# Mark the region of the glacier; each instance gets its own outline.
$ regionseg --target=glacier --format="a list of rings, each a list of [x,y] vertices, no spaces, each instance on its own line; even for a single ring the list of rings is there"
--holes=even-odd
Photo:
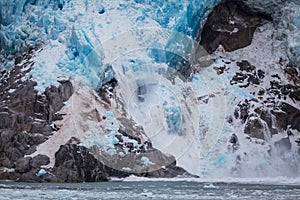
[[[29,1],[25,0],[14,2],[7,0],[1,1],[1,14],[0,19],[1,29],[0,42],[3,55],[8,54],[17,55],[22,53],[31,48],[35,48],[45,43],[52,43],[58,41],[55,45],[68,47],[66,59],[57,60],[58,69],[73,74],[80,74],[80,76],[86,76],[86,80],[95,88],[101,86],[102,81],[94,82],[97,77],[104,81],[110,77],[105,77],[105,66],[102,62],[104,56],[101,44],[107,40],[123,32],[139,29],[143,27],[156,27],[180,32],[188,36],[194,37],[201,24],[211,9],[219,1],[195,1],[191,2],[181,1],[125,1],[115,2],[95,0],[94,1],[76,2],[54,0],[43,1],[45,0]],[[117,14],[123,17],[124,28],[116,23],[122,19],[110,15]],[[4,65],[9,68],[13,63],[9,62]],[[46,85],[42,83],[46,86],[56,83],[51,81]],[[180,12],[176,17],[171,13]],[[111,24],[110,20],[116,21]],[[69,12],[72,10],[76,12]]]
[[[219,77],[212,68],[206,66],[194,67],[201,72],[188,77],[177,72],[181,69],[169,65],[178,57],[192,63],[193,52],[196,47],[195,40],[209,13],[222,0],[196,0],[192,1],[180,0],[121,0],[117,1],[103,0],[21,0],[17,1],[3,0],[0,3],[0,60],[7,69],[13,67],[15,57],[33,49],[35,50],[33,70],[28,74],[37,84],[36,89],[41,92],[51,85],[58,85],[58,80],[71,80],[78,87],[87,91],[79,91],[66,105],[66,112],[72,113],[79,127],[63,128],[60,133],[74,132],[83,140],[85,145],[89,147],[95,144],[105,147],[109,154],[115,154],[114,146],[117,142],[115,138],[115,131],[119,128],[117,117],[114,113],[97,105],[93,99],[96,90],[115,77],[121,83],[117,91],[117,97],[123,101],[124,115],[141,125],[155,147],[176,157],[178,164],[192,173],[202,176],[231,176],[232,166],[236,166],[238,156],[248,151],[248,155],[240,156],[245,162],[241,167],[250,176],[281,175],[285,169],[284,160],[276,164],[276,159],[267,160],[269,147],[261,147],[247,141],[242,136],[241,124],[229,125],[225,119],[232,111],[230,102],[237,102],[244,98],[254,98],[253,94],[238,87],[229,85],[227,81],[234,76],[234,70]],[[253,0],[244,2],[251,8],[268,14],[274,19],[277,29],[277,42],[278,54],[286,54],[296,65],[300,66],[300,8],[299,1],[268,0],[264,1]],[[108,119],[116,125],[103,124],[105,131],[94,128],[99,125],[88,119],[86,124],[80,124],[85,118],[78,112],[87,113],[92,111],[81,108],[82,102],[87,102],[103,112]],[[243,147],[238,151],[228,155],[227,139],[233,132],[237,132]],[[54,150],[46,150],[52,144],[60,146],[51,140],[38,148],[38,152],[51,152],[53,160]],[[222,59],[216,58],[212,64],[214,66],[224,66]],[[199,103],[197,97],[208,97],[207,104]],[[247,53],[239,51],[229,55],[233,57]],[[68,118],[63,122],[69,125],[74,121]],[[259,60],[250,56],[254,63],[258,65]],[[268,56],[274,47],[272,46],[266,50]],[[151,163],[146,156],[141,162]],[[284,166],[282,171],[276,171],[280,166]],[[88,131],[83,129],[84,126],[89,127]],[[220,50],[219,55],[225,55]],[[231,65],[231,70],[237,66]],[[242,172],[236,176],[243,176]],[[295,143],[292,149],[296,149]]]

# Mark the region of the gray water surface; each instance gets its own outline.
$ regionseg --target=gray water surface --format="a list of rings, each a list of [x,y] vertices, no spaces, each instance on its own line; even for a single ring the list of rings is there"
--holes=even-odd
[[[184,200],[207,199],[258,199],[277,199],[300,200],[300,185],[269,184],[221,183],[205,183],[182,181],[157,181],[111,182],[89,183],[62,184],[46,183],[24,183],[8,182],[2,181],[0,184],[0,200],[15,199],[34,200],[47,199],[74,200],[85,199],[89,200],[100,199],[134,199],[138,200],[149,199],[166,199],[175,200],[180,199]]]

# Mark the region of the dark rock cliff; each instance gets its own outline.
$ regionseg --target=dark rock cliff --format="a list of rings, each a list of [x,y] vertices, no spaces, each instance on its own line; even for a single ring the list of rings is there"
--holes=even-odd
[[[107,181],[112,177],[117,177],[122,178],[133,174],[137,176],[154,177],[175,177],[179,175],[183,175],[192,176],[183,169],[176,166],[176,161],[174,157],[165,155],[159,151],[147,145],[148,149],[136,147],[131,143],[120,142],[117,146],[118,151],[122,152],[126,147],[131,153],[123,159],[119,159],[107,154],[99,155],[95,150],[99,151],[98,146],[90,149],[80,145],[80,139],[74,138],[70,143],[61,146],[55,155],[55,164],[53,168],[43,167],[51,162],[48,156],[39,154],[33,157],[29,156],[35,152],[38,145],[45,142],[54,132],[60,129],[56,126],[54,122],[63,119],[63,115],[58,113],[64,105],[64,104],[73,94],[74,90],[71,82],[67,80],[59,82],[59,87],[52,86],[47,88],[43,93],[39,93],[35,90],[36,82],[32,81],[28,75],[32,67],[23,67],[34,65],[31,56],[35,52],[31,51],[18,58],[14,68],[1,71],[0,84],[0,179],[6,179],[20,181],[55,182],[84,182]],[[132,129],[130,120],[124,118],[120,120],[123,124],[120,134],[120,140],[125,136],[137,141],[138,144],[144,146],[139,139],[139,130]],[[150,170],[145,164],[140,161],[143,153],[147,151],[151,152],[151,160],[160,163],[153,166]],[[105,96],[105,89],[106,85],[99,91],[101,96]],[[122,170],[130,165],[134,171],[131,172]],[[162,166],[161,164],[163,160],[166,165]],[[133,166],[132,163],[138,163]]]

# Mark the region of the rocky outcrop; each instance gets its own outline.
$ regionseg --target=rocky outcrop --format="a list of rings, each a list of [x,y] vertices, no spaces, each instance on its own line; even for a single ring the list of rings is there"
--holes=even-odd
[[[290,126],[290,128],[294,129],[298,129],[296,130],[300,131],[300,109],[299,109],[288,104],[283,102],[280,106],[279,106],[281,110],[286,114],[284,115],[279,116],[277,115],[276,117],[277,121],[284,121],[287,123],[283,125],[291,125]],[[288,126],[284,126],[286,127]]]
[[[266,129],[266,128],[262,120],[258,117],[252,116],[247,119],[244,130],[244,133],[250,136],[251,137],[261,139],[265,139]]]
[[[0,82],[0,167],[9,168],[15,168],[17,173],[23,173],[28,171],[31,167],[36,168],[47,163],[47,159],[43,156],[34,157],[31,161],[29,158],[24,158],[25,155],[29,155],[35,152],[38,145],[46,141],[53,133],[57,128],[52,122],[63,118],[63,115],[57,113],[63,106],[65,101],[69,99],[73,92],[73,88],[70,81],[61,81],[59,87],[53,87],[47,88],[45,92],[40,95],[35,89],[36,83],[30,79],[29,73],[34,62],[31,59],[31,52],[16,59],[15,67],[9,70],[5,70],[1,71]],[[29,162],[31,163],[29,168]]]
[[[30,171],[30,163],[32,159],[31,157],[26,157],[24,158],[20,158],[16,163],[16,164],[15,168],[16,172],[23,173]]]
[[[245,60],[237,61],[235,64],[237,68],[235,75],[231,78],[230,83],[231,85],[240,87],[245,91],[252,90],[251,94],[252,98],[246,98],[238,103],[235,108],[234,113],[235,118],[240,120],[244,126],[244,133],[251,137],[260,139],[267,140],[266,135],[270,134],[270,136],[280,133],[284,133],[288,136],[293,135],[293,130],[300,131],[299,97],[299,86],[300,76],[297,67],[293,67],[279,59],[279,64],[283,71],[275,71],[270,74],[266,74],[264,70],[251,64],[249,61]],[[221,74],[219,68],[215,68],[217,75]],[[223,68],[228,69],[225,63]],[[224,69],[222,73],[227,73]]]
[[[267,100],[262,101],[258,99],[246,100],[239,103],[236,108],[235,112],[235,116],[237,119],[241,119],[244,124],[245,122],[245,133],[253,137],[261,139],[265,139],[263,135],[266,131],[270,131],[271,135],[277,134],[281,132],[286,132],[291,134],[292,130],[296,130],[300,131],[300,126],[299,128],[300,120],[300,109],[295,107],[284,101],[288,97],[292,99],[288,94],[282,94],[279,90],[275,90],[267,89],[267,95],[273,96],[265,99]],[[282,88],[286,86],[281,86]],[[275,98],[274,95],[278,97]],[[276,93],[274,94],[274,90]]]
[[[133,175],[147,177],[161,177],[170,178],[178,176],[192,176],[183,169],[183,168],[176,166],[176,162],[174,156],[167,156],[157,150],[152,150],[152,153],[147,155],[149,159],[149,163],[145,163],[142,158],[146,156],[144,155],[131,154],[123,159],[118,159],[117,156],[103,155],[96,157],[92,154],[93,150],[90,150],[83,146],[72,144],[68,144],[66,145],[62,145],[55,155],[56,160],[53,168],[43,168],[43,165],[49,164],[49,158],[45,155],[38,155],[32,158],[30,157],[20,158],[16,163],[15,169],[11,170],[7,168],[0,173],[1,179],[7,179],[19,181],[40,182],[84,182],[107,181],[112,177],[124,178]],[[166,166],[158,165],[163,162],[169,164]],[[120,170],[117,165],[127,166]],[[111,162],[115,162],[115,165],[108,164],[107,159]],[[131,172],[129,167],[132,167],[133,171]],[[153,162],[160,163],[157,165]],[[153,168],[151,170],[151,164]]]
[[[63,145],[55,155],[56,159],[55,165],[52,172],[60,182],[81,182],[108,181],[112,177],[123,178],[132,175],[147,177],[165,177],[169,178],[183,175],[192,176],[184,170],[176,165],[176,159],[172,156],[167,156],[157,150],[153,150],[152,153],[139,155],[134,153],[126,155],[121,159],[119,155],[111,156],[102,151],[102,154],[95,154],[95,151],[99,151],[99,147],[95,146],[90,150],[83,146],[73,145]],[[168,163],[168,166],[154,166],[152,171],[150,165],[154,165],[155,162],[160,164],[161,162]],[[143,162],[143,157],[145,158],[146,155],[151,164]]]
[[[41,166],[46,165],[50,163],[50,160],[48,156],[39,154],[34,157],[32,159],[30,163],[33,168],[37,168]]]
[[[258,13],[252,12],[244,8],[241,2],[229,0],[219,4],[213,10],[209,16],[202,30],[201,34],[198,35],[197,41],[200,41],[200,45],[201,45],[206,49],[208,53],[212,53],[217,49],[219,45],[222,45],[226,51],[233,51],[237,49],[242,48],[251,44],[254,32],[266,17]]]
[[[107,181],[109,175],[106,171],[105,166],[101,163],[90,153],[88,149],[82,146],[72,145],[65,145],[61,147],[55,155],[56,160],[55,165],[53,169],[55,175],[60,182],[86,182],[103,181]]]
[[[41,182],[46,180],[39,176],[39,172],[45,169],[41,169],[43,165],[49,164],[49,157],[45,155],[40,155],[40,154],[31,158],[33,157],[23,157],[19,159],[15,162],[15,164],[14,168],[3,168],[0,172],[0,178],[2,179],[6,179],[18,181],[27,181]]]
[[[144,136],[143,130],[139,126],[135,126],[133,121],[124,117],[119,117],[120,126],[116,138],[119,142],[115,144],[117,154],[113,155],[109,154],[96,145],[89,149],[81,145],[78,138],[72,137],[68,143],[61,146],[55,155],[55,163],[54,168],[44,167],[50,163],[49,156],[39,154],[33,157],[29,156],[36,151],[38,145],[45,142],[53,133],[59,129],[53,122],[63,119],[63,115],[58,113],[73,93],[73,87],[70,81],[60,81],[58,87],[53,86],[46,88],[45,92],[40,94],[34,88],[37,84],[28,77],[28,73],[32,68],[24,66],[31,66],[32,62],[29,55],[25,55],[20,59],[20,63],[23,58],[22,64],[18,63],[13,69],[1,72],[3,76],[0,80],[0,137],[0,179],[9,179],[19,181],[50,182],[84,182],[107,181],[112,177],[117,177],[122,178],[133,174],[137,176],[156,177],[175,177],[181,175],[192,176],[183,169],[176,166],[176,161],[174,157],[165,155],[161,152],[153,148],[150,141],[141,141]],[[110,98],[112,97],[114,88],[117,84],[116,80],[112,79],[101,88],[98,92],[100,97],[107,106],[111,106]],[[106,120],[101,118],[99,112],[99,120]]]

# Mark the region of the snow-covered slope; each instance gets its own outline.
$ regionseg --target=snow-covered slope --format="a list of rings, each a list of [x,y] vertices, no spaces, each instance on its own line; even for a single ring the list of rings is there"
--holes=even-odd
[[[78,138],[83,146],[90,147],[97,145],[110,155],[119,155],[116,146],[117,131],[122,128],[121,118],[126,118],[134,122],[135,127],[142,127],[139,138],[146,141],[150,139],[154,147],[167,154],[174,155],[179,165],[191,173],[203,176],[242,176],[247,177],[289,175],[299,174],[299,158],[297,144],[292,140],[292,151],[285,155],[269,154],[270,148],[274,148],[275,143],[286,136],[282,132],[273,137],[266,131],[266,140],[250,139],[244,134],[244,125],[238,120],[228,123],[234,114],[236,105],[245,99],[249,100],[257,98],[257,86],[242,88],[230,83],[239,70],[236,62],[246,60],[266,73],[266,77],[259,87],[268,88],[273,75],[272,71],[276,69],[283,82],[288,82],[280,66],[279,57],[299,63],[299,11],[300,6],[295,2],[283,4],[269,13],[274,18],[275,26],[270,22],[256,31],[252,45],[246,48],[229,53],[223,52],[221,47],[215,54],[209,56],[201,51],[194,40],[209,13],[220,0],[197,0],[193,1],[177,0],[121,0],[117,1],[103,0],[84,1],[80,0],[22,0],[18,1],[2,0],[0,4],[0,24],[1,60],[5,69],[14,66],[16,57],[31,48],[35,49],[32,70],[26,75],[38,84],[34,87],[42,94],[50,85],[59,86],[59,80],[71,80],[75,92],[60,112],[66,116],[61,122],[54,122],[60,127],[51,138],[37,147],[37,151],[30,155],[47,154],[50,158],[50,168],[54,165],[55,154],[61,145],[66,144],[72,136]],[[118,80],[118,84],[109,97],[101,97],[99,89],[114,78]],[[267,1],[260,4],[256,1],[249,1],[249,6],[265,12],[271,2]],[[239,137],[239,148],[235,151],[229,141],[233,132]],[[225,73],[218,74],[216,68],[225,67]],[[287,102],[299,108],[298,104],[288,98]],[[123,140],[139,145],[124,136]],[[141,160],[146,163],[152,162],[146,157]],[[281,17],[278,10],[289,14]],[[297,138],[300,133],[295,130],[294,134]],[[285,160],[292,160],[292,166]],[[194,60],[196,48],[197,60]]]

